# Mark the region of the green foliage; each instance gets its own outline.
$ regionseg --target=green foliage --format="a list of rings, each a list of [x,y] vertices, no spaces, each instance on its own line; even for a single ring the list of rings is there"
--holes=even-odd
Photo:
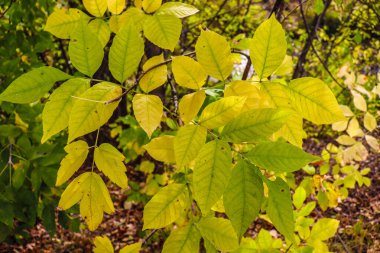
[[[14,218],[33,226],[37,215],[52,234],[55,229],[54,207],[79,212],[74,206],[79,203],[79,211],[89,230],[94,231],[102,222],[104,212],[111,215],[115,210],[105,179],[130,192],[128,198],[146,202],[143,213],[143,229],[172,229],[163,246],[163,252],[198,252],[201,244],[207,251],[244,252],[276,252],[285,247],[298,252],[311,249],[315,252],[328,252],[326,241],[336,233],[340,221],[328,218],[317,220],[308,217],[315,207],[317,202],[304,203],[314,193],[321,209],[336,206],[339,194],[348,196],[347,188],[371,183],[367,176],[369,170],[347,165],[363,152],[363,146],[354,138],[363,136],[372,148],[378,148],[377,140],[367,132],[374,132],[377,124],[376,113],[372,111],[359,91],[352,88],[353,104],[363,115],[364,135],[355,116],[339,105],[333,92],[325,82],[316,78],[304,77],[291,80],[281,77],[291,73],[292,60],[287,55],[287,39],[281,24],[274,15],[258,26],[252,38],[243,38],[236,44],[215,31],[199,29],[200,35],[194,38],[195,52],[180,54],[188,49],[179,41],[183,26],[181,19],[198,13],[197,7],[185,3],[151,0],[135,1],[135,7],[125,6],[125,1],[111,0],[86,1],[82,2],[89,16],[78,9],[57,9],[48,16],[44,30],[61,39],[66,39],[62,53],[67,74],[57,68],[49,66],[35,68],[17,78],[0,94],[1,109],[13,119],[1,125],[0,142],[8,151],[9,162],[0,162],[1,174],[9,176],[9,181],[1,177],[1,186],[5,186],[0,199],[5,211],[0,212],[0,234],[10,234]],[[329,168],[320,167],[319,175],[309,163],[322,160],[302,150],[302,140],[306,136],[303,126],[303,119],[318,125],[330,124],[348,134],[337,139],[338,143],[351,147],[343,150],[330,145],[323,155],[323,161],[328,162],[331,157],[340,162],[334,170],[335,182],[330,182],[322,178]],[[285,243],[261,229],[255,240],[243,236],[256,218],[268,220],[286,238]],[[133,162],[139,157],[143,159],[130,169],[145,173],[147,177],[143,190],[126,176],[126,163]],[[105,237],[95,237],[95,252],[115,252],[111,241]],[[253,65],[254,74],[234,75],[234,63],[241,61],[241,57],[248,57],[247,70]],[[302,168],[310,174],[295,190],[292,201],[292,173]],[[120,252],[139,252],[143,242],[125,246]],[[146,161],[145,149],[151,158],[163,163],[160,175],[155,163]],[[27,205],[27,212],[11,204],[18,198],[17,204]],[[65,187],[58,204],[56,198],[60,193],[55,186]],[[225,212],[228,220],[215,214]],[[321,7],[316,5],[315,11],[321,14]],[[249,56],[237,48],[248,50]],[[68,127],[68,138],[64,131]]]

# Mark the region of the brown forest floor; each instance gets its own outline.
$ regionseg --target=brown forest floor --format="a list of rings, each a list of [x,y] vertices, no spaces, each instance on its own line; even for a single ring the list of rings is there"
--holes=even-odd
[[[0,253],[6,252],[91,252],[94,237],[98,235],[107,235],[110,239],[117,250],[128,244],[136,242],[141,238],[147,237],[148,232],[141,233],[142,225],[142,215],[143,205],[126,203],[127,196],[119,190],[111,189],[111,194],[114,200],[116,212],[112,215],[105,215],[103,222],[95,232],[91,232],[84,228],[81,233],[77,233],[70,231],[58,226],[56,235],[51,238],[40,222],[33,228],[29,230],[31,238],[25,240],[18,244],[0,244]],[[330,242],[330,250],[334,252],[342,252],[359,253],[363,252],[374,253],[380,252],[380,177],[379,173],[380,165],[380,154],[375,154],[371,153],[367,160],[361,163],[362,168],[369,167],[372,169],[369,176],[372,182],[371,187],[366,187],[356,188],[350,191],[349,197],[340,203],[338,207],[323,212],[317,208],[314,213],[315,217],[330,217],[340,220],[339,233]],[[160,252],[164,239],[169,233],[163,230],[157,230],[152,237],[143,244],[144,252]],[[261,220],[257,220],[254,227],[247,232],[247,236],[254,236],[261,227],[268,229],[274,229],[271,225]],[[305,149],[314,154],[318,154],[322,146],[308,139],[305,143]],[[358,222],[362,224],[362,228],[356,234],[352,232],[354,227]]]

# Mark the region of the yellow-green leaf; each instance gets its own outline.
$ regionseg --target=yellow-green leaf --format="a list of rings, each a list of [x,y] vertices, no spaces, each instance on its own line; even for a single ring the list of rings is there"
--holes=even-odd
[[[109,68],[113,77],[121,83],[122,83],[134,73],[137,69],[144,53],[144,42],[135,26],[132,22],[126,22],[114,38],[109,54]]]
[[[70,142],[76,138],[96,130],[108,121],[112,115],[114,110],[117,108],[119,101],[108,104],[106,102],[116,98],[121,95],[122,91],[120,87],[110,83],[103,82],[95,85],[86,91],[79,97],[74,97],[75,101],[69,119],[69,135],[68,142]]]
[[[126,246],[121,249],[119,253],[139,253],[141,249],[142,245],[142,242],[136,242],[138,243],[134,243]]]
[[[220,127],[224,125],[233,119],[238,116],[245,102],[246,97],[231,96],[229,97],[223,98],[206,106],[201,115],[199,119],[199,123],[204,126],[210,129]]]
[[[197,228],[192,224],[187,224],[186,226],[172,230],[169,236],[166,240],[163,247],[162,253],[190,253],[199,252],[199,249],[201,236]]]
[[[149,138],[150,138],[155,129],[160,125],[161,120],[163,113],[163,105],[161,100],[158,96],[152,95],[136,94],[133,98],[132,105],[133,103],[133,108],[135,116],[139,124],[147,134]]]
[[[269,76],[280,66],[284,59],[286,54],[287,44],[284,31],[280,23],[276,20],[275,15],[273,15],[261,24],[256,30],[252,40],[250,50],[250,54],[252,62],[254,69],[260,80]]]
[[[82,165],[86,159],[88,155],[88,144],[84,141],[80,140],[69,144],[64,148],[67,153],[68,153],[63,159],[60,164],[60,167],[57,173],[56,187],[57,186],[59,186],[66,182]]]
[[[222,196],[230,178],[232,163],[231,150],[227,142],[225,142],[218,140],[214,140],[202,146],[196,159],[193,175],[193,180],[194,198],[202,212],[203,215],[207,215],[210,211],[211,208]]]
[[[147,73],[141,78],[141,79],[139,83],[140,86],[143,91],[147,93],[159,87],[164,84],[167,80],[167,68],[166,64],[161,65],[163,66],[155,67],[155,66],[160,64],[164,62],[164,58],[162,53],[161,55],[155,56],[151,58],[146,61],[143,67],[143,71]]]
[[[230,221],[223,218],[209,217],[207,218],[203,218],[196,224],[202,236],[212,243],[218,250],[225,252],[230,252],[236,250],[239,246],[238,239],[236,234]]]
[[[201,65],[196,61],[192,58],[187,56],[179,56],[177,57],[173,57],[172,65],[172,69],[175,80],[178,85],[191,89],[200,89],[204,85],[207,78],[207,74]]]
[[[196,92],[183,96],[179,103],[179,114],[183,122],[186,124],[188,123],[196,117],[200,109],[201,108],[206,97],[206,94],[204,90],[201,90]]]
[[[162,3],[162,0],[142,0],[142,7],[144,10],[144,11],[148,13],[152,13],[159,9]]]
[[[367,110],[367,105],[366,101],[363,96],[359,93],[355,91],[351,91],[351,93],[353,96],[353,102],[356,108],[359,110],[366,112]]]
[[[195,125],[188,125],[180,128],[178,131],[174,141],[174,148],[176,164],[178,169],[181,169],[195,159],[200,149],[204,144],[206,140],[207,134],[207,129],[203,127]]]
[[[245,111],[251,109],[258,108],[259,106],[261,96],[260,95],[260,91],[258,87],[252,83],[248,81],[235,80],[230,83],[229,84],[225,89],[224,93],[224,97],[237,96],[246,97],[246,100],[242,111]]]
[[[175,16],[169,15],[158,15],[154,14],[156,15],[146,17],[143,26],[144,36],[151,42],[159,47],[173,51],[178,42],[181,33],[182,25],[181,20]]]
[[[107,236],[96,236],[94,240],[94,243],[95,247],[93,250],[94,253],[114,253],[114,249],[111,242]]]
[[[118,33],[120,28],[127,22],[132,22],[135,24],[135,28],[140,32],[142,29],[142,25],[146,15],[141,9],[138,9],[134,7],[129,7],[127,10],[120,15],[112,15],[109,21],[109,24],[111,31],[117,34]]]
[[[268,187],[269,191],[268,206],[266,207],[266,211],[270,219],[277,230],[288,239],[294,243],[294,230],[295,222],[293,217],[293,213],[291,197],[290,191],[288,185],[281,179],[277,177],[276,181],[265,180],[265,182]]]
[[[293,72],[293,64],[292,57],[288,55],[286,55],[283,61],[279,67],[277,68],[273,74],[278,76],[282,76],[290,74]]]
[[[367,130],[371,132],[377,128],[377,123],[376,119],[373,115],[368,112],[367,112],[364,117],[364,126]]]
[[[104,183],[100,176],[95,173],[91,172],[85,172],[76,178],[70,183],[61,196],[58,206],[63,209],[67,210],[81,200],[80,208],[80,212],[83,218],[86,222],[90,230],[93,231],[96,229],[101,222],[103,217],[103,212],[110,214],[114,212],[114,207],[107,188]]]
[[[119,14],[124,10],[126,2],[125,0],[107,0],[108,9],[111,13],[115,14]]]
[[[94,33],[90,31],[89,26],[86,20],[80,20],[75,30],[70,35],[71,39],[69,45],[69,56],[72,63],[74,67],[84,74],[92,77],[97,70],[100,66],[103,60],[104,53],[102,45],[98,38]]]
[[[224,127],[222,132],[222,136],[227,139],[236,142],[248,142],[264,140],[269,138],[272,134],[278,130],[283,126],[287,119],[292,113],[291,111],[278,109],[268,108],[262,109],[256,109],[250,110],[246,112],[241,113],[238,117],[231,121]]]
[[[278,141],[276,142],[264,142],[260,143],[251,150],[247,155],[254,164],[262,168],[276,172],[292,172],[300,169],[309,163],[313,161],[320,160],[320,158],[309,154],[303,151],[303,150],[285,142]]]
[[[303,119],[296,113],[292,113],[294,114],[290,114],[283,126],[276,132],[274,134],[275,139],[281,137],[288,141],[292,144],[298,147],[302,148],[303,139],[307,137],[306,133],[303,129]]]
[[[326,218],[322,218],[316,222],[312,228],[308,242],[311,241],[324,241],[334,236],[337,231],[339,225],[339,221],[335,219]]]
[[[260,177],[256,173],[257,168],[255,166],[251,165],[243,160],[240,160],[232,171],[232,174],[223,196],[223,200],[225,211],[231,222],[239,238],[242,237],[249,226],[259,213],[264,197],[263,183]]]
[[[153,139],[147,144],[143,146],[147,151],[149,154],[151,156],[156,160],[167,163],[175,163],[174,146],[174,138],[176,137],[167,135],[165,136],[161,136]]]
[[[68,11],[64,9],[59,9],[55,10],[52,14],[50,14],[47,20],[44,30],[49,32],[55,36],[62,39],[67,39],[69,38],[72,31],[75,30],[77,23],[81,18],[82,12],[77,9],[70,8]]]
[[[83,0],[83,4],[87,11],[92,15],[96,17],[102,17],[107,9],[107,0]]]
[[[187,199],[187,190],[186,185],[182,184],[172,184],[162,188],[144,207],[143,217],[144,223],[143,230],[148,229],[156,229],[164,227],[170,224],[179,218],[182,210],[186,207]]]
[[[119,186],[124,189],[128,187],[128,180],[126,174],[126,168],[123,162],[125,159],[124,155],[121,153],[114,147],[110,144],[106,143],[102,143],[99,147],[95,147],[94,156],[95,163],[98,169],[104,173],[110,180]]]
[[[51,136],[55,135],[68,126],[69,118],[74,101],[73,96],[79,96],[86,90],[90,87],[90,79],[75,78],[69,80],[64,83],[52,93],[42,112],[43,134],[41,141],[43,143],[48,140]]]
[[[12,82],[0,95],[0,101],[7,101],[13,103],[30,103],[34,102],[46,94],[51,88],[55,82],[64,80],[72,78],[72,77],[54,67],[44,67],[36,68],[22,75]]]
[[[293,108],[304,118],[316,124],[329,124],[344,120],[345,118],[341,109],[337,102],[333,93],[324,82],[315,78],[305,77],[292,80],[288,87],[290,100]]]
[[[233,68],[233,64],[231,54],[231,49],[229,44],[226,39],[222,36],[212,31],[202,31],[199,37],[195,46],[196,54],[198,61],[209,75],[219,80],[226,80],[231,73]]]
[[[184,18],[192,15],[198,12],[199,10],[193,6],[185,3],[177,2],[166,2],[168,3],[164,3],[157,11],[157,14],[162,15],[171,15],[175,16],[179,18]]]
[[[101,45],[103,49],[107,44],[110,38],[111,31],[108,24],[103,20],[98,18],[93,20],[88,24],[88,26],[89,30],[94,34],[96,35]]]

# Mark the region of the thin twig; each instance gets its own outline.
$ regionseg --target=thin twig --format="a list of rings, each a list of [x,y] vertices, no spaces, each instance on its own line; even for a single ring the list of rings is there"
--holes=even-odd
[[[158,230],[159,229],[155,229],[153,230],[142,240],[142,244],[145,244]]]
[[[350,253],[350,252],[347,246],[342,239],[338,233],[337,232],[336,236],[342,245],[346,253]]]
[[[0,14],[0,19],[4,17],[5,15],[9,10],[12,6],[15,1],[16,0],[11,0],[9,6],[4,10],[5,11]]]
[[[290,15],[300,7],[300,5],[304,4],[310,0],[306,0],[304,1],[301,3],[300,3],[295,7],[284,17],[280,23],[282,24]]]

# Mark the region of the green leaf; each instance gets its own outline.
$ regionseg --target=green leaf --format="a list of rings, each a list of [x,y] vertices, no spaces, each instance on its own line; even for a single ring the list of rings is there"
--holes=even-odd
[[[182,120],[185,124],[187,124],[195,118],[201,108],[206,97],[206,94],[204,90],[199,90],[199,91],[192,93],[183,96],[179,103],[179,114]]]
[[[174,148],[176,164],[178,169],[181,169],[195,159],[200,149],[204,144],[206,140],[207,134],[207,129],[201,126],[193,125],[188,125],[180,128],[178,131],[174,141]]]
[[[81,20],[78,24],[76,28],[71,34],[71,39],[69,45],[69,56],[72,63],[74,67],[82,73],[91,77],[93,76],[100,66],[103,60],[104,53],[102,45],[98,38],[95,34],[91,32],[87,23],[87,20]]]
[[[311,241],[323,241],[327,240],[335,235],[339,226],[339,221],[335,219],[325,218],[323,218],[317,221],[317,222],[312,228],[308,242]]]
[[[203,215],[208,214],[211,208],[222,196],[230,178],[232,162],[231,159],[231,151],[228,143],[218,140],[214,140],[204,145],[200,150],[195,163],[193,177],[194,198],[202,212]]]
[[[199,119],[199,124],[210,129],[220,127],[224,125],[235,118],[240,112],[245,102],[246,98],[245,97],[231,96],[229,97],[223,98],[206,106],[204,110],[203,110]]]
[[[24,74],[19,77],[10,84],[0,95],[0,101],[7,101],[13,103],[30,103],[34,102],[43,96],[51,89],[55,82],[69,79],[72,77],[55,68],[51,67],[40,67]]]
[[[96,130],[108,121],[111,116],[118,105],[119,101],[108,104],[106,102],[116,98],[121,95],[121,88],[111,83],[102,82],[93,86],[82,94],[80,98],[76,98],[70,115],[69,124],[69,135],[68,142],[70,142],[76,138]]]
[[[147,144],[142,147],[146,149],[150,156],[152,156],[155,160],[167,163],[175,163],[174,145],[174,141],[175,137],[173,136],[165,135],[167,136],[161,136],[153,139]]]
[[[95,147],[94,156],[95,163],[98,169],[104,173],[110,180],[119,186],[124,189],[128,187],[128,180],[126,174],[126,168],[123,162],[125,159],[124,155],[118,151],[115,147],[108,143],[102,143],[99,147]]]
[[[240,160],[233,170],[231,177],[223,196],[223,200],[225,211],[231,222],[239,238],[242,237],[249,226],[258,214],[260,210],[264,195],[263,190],[263,183],[260,177],[255,172],[256,168],[243,160]]]
[[[141,79],[139,83],[139,85],[143,91],[147,93],[159,87],[164,84],[167,80],[167,68],[166,64],[160,65],[162,66],[156,67],[156,66],[163,63],[164,62],[164,58],[163,54],[160,54],[149,59],[144,63],[143,70],[145,73]]]
[[[281,179],[277,177],[276,181],[265,180],[266,185],[268,186],[269,192],[268,205],[266,211],[273,224],[278,231],[288,239],[293,242],[295,241],[294,236],[294,231],[295,221],[294,223],[292,204],[290,191],[288,185]]]
[[[233,69],[233,63],[231,55],[231,49],[229,44],[226,39],[222,36],[212,31],[206,31],[202,30],[200,35],[195,46],[196,54],[197,58],[199,62],[203,67],[209,75],[219,80],[226,80],[230,75]]]
[[[162,5],[157,11],[157,15],[170,15],[175,16],[179,18],[184,18],[193,15],[199,11],[198,9],[191,5],[185,3],[177,2],[167,2]]]
[[[259,167],[276,172],[292,172],[300,169],[309,163],[313,161],[320,160],[320,158],[309,154],[305,152],[301,149],[285,142],[279,141],[274,142],[266,142],[260,143],[251,150],[247,155],[248,158]]]
[[[187,190],[186,185],[182,184],[172,184],[162,188],[145,206],[143,214],[144,223],[143,230],[148,229],[156,229],[164,227],[168,225],[177,220],[183,210],[186,206],[187,201]]]
[[[60,164],[60,167],[57,174],[56,186],[60,186],[61,185],[65,182],[80,168],[86,159],[88,155],[88,148],[89,150],[88,144],[84,141],[80,140],[69,144],[64,148],[67,153],[68,153],[63,159]]]
[[[144,42],[135,26],[132,22],[127,22],[121,29],[117,34],[114,39],[109,53],[109,68],[113,77],[121,83],[122,83],[134,73],[137,69],[144,53]]]
[[[107,0],[83,0],[83,4],[87,11],[92,15],[96,17],[102,17],[107,9]]]
[[[145,37],[154,44],[161,48],[166,49],[173,51],[178,42],[181,33],[182,25],[181,20],[174,16],[170,15],[156,15],[151,16],[147,16],[143,25],[143,29]]]
[[[116,15],[121,13],[124,9],[126,4],[125,0],[107,0],[107,2],[108,8],[111,13],[116,14]]]
[[[254,69],[260,80],[269,76],[280,66],[284,59],[286,55],[287,44],[284,31],[280,23],[276,20],[275,15],[273,15],[261,24],[256,30],[251,43],[250,52],[252,62]]]
[[[150,139],[153,132],[160,124],[163,113],[163,105],[161,100],[158,96],[152,95],[136,94],[133,98],[132,103],[135,116],[139,124],[147,134]]]
[[[89,31],[90,31],[97,36],[98,39],[103,48],[106,46],[110,38],[111,32],[108,23],[101,19],[93,19],[88,25]]]
[[[230,252],[238,248],[239,247],[238,240],[237,236],[229,220],[222,218],[209,217],[207,218],[203,218],[196,224],[202,236],[212,243],[218,250]]]
[[[192,224],[185,225],[186,226],[172,230],[169,237],[166,240],[163,247],[162,253],[190,253],[199,252],[199,249],[201,236],[197,228]]]
[[[196,61],[190,57],[184,56],[179,56],[177,57],[173,57],[172,65],[172,69],[174,77],[176,81],[180,86],[191,89],[200,89],[204,85],[207,78],[207,74],[201,65]]]
[[[342,110],[338,104],[334,95],[332,92],[324,82],[315,78],[305,77],[292,80],[288,86],[289,94],[293,108],[303,117],[308,120],[316,124],[330,124],[336,122],[341,121],[345,119]]]
[[[56,134],[65,129],[68,125],[70,114],[75,100],[72,96],[78,97],[85,91],[90,88],[90,79],[74,78],[76,79],[71,79],[62,84],[60,87],[54,90],[44,108],[42,114],[43,132],[43,136],[41,140],[41,144],[45,142],[52,136]]]
[[[103,212],[110,214],[114,212],[114,207],[107,188],[100,176],[95,173],[91,172],[85,172],[76,178],[70,183],[61,196],[58,206],[66,211],[68,209],[81,200],[80,207],[80,212],[83,218],[87,224],[90,230],[93,231],[98,227],[102,220],[103,216]]]
[[[96,236],[94,240],[94,243],[95,247],[93,250],[94,253],[113,253],[114,251],[114,249],[111,242],[107,236]]]
[[[79,10],[77,9],[71,8],[68,10],[62,9],[58,9],[51,13],[48,18],[44,30],[49,32],[55,36],[62,39],[66,39],[70,38],[70,36],[71,32],[75,30],[78,22],[81,18],[81,15],[86,15]]]
[[[136,242],[138,243],[134,243],[126,246],[121,249],[119,253],[139,253],[141,249],[142,245],[142,242]]]
[[[284,110],[268,108],[262,109],[255,109],[247,111],[242,113],[236,118],[228,123],[223,129],[222,133],[222,137],[235,142],[247,142],[258,141],[267,139],[275,132],[281,128],[286,121],[289,116],[292,112],[288,110]]]

